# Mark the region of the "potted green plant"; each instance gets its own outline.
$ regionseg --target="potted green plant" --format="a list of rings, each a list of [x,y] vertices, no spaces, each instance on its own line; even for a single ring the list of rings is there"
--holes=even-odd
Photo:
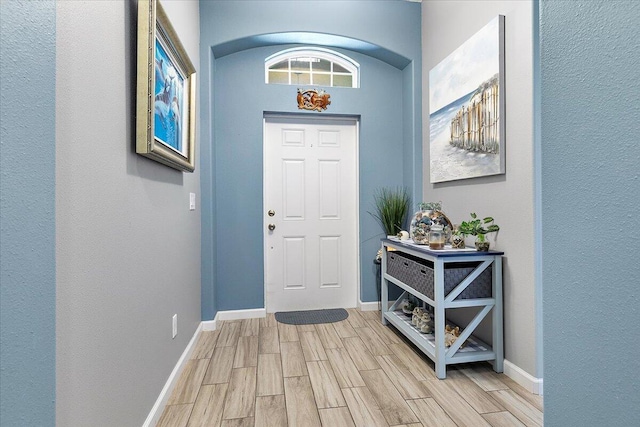
[[[410,202],[410,197],[407,189],[402,187],[397,188],[380,188],[374,195],[376,213],[369,212],[381,225],[387,236],[395,236],[400,232],[407,216]]]
[[[490,242],[486,240],[486,234],[499,231],[500,227],[494,223],[494,218],[490,217],[485,217],[483,220],[477,217],[476,213],[471,213],[471,221],[463,221],[460,225],[459,232],[465,235],[472,235],[476,237],[475,247],[479,251],[489,251]]]

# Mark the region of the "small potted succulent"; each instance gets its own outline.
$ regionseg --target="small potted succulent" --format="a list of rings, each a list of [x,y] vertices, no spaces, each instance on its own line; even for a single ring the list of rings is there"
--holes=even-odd
[[[494,219],[491,217],[485,217],[483,220],[477,217],[476,213],[471,213],[471,221],[463,221],[460,225],[459,232],[465,235],[472,235],[476,237],[475,247],[479,251],[489,251],[490,242],[486,238],[486,234],[499,231],[500,227],[494,223]]]

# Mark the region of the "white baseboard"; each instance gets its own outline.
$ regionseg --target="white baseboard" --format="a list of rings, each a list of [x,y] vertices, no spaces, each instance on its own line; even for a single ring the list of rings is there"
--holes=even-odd
[[[380,302],[376,301],[372,302],[366,302],[358,301],[358,308],[362,311],[378,311],[380,308]]]
[[[215,331],[217,328],[216,323],[217,323],[215,319],[214,320],[206,321],[202,321],[201,323],[202,327],[202,331]]]
[[[262,318],[266,317],[266,309],[263,308],[259,309],[248,309],[240,310],[218,311],[214,320],[234,320],[243,319],[258,318]]]
[[[206,321],[201,322],[203,332],[204,331],[213,331],[217,329],[217,322],[227,320],[234,320],[254,318],[262,318],[266,317],[266,309],[248,309],[244,310],[240,310],[218,311],[215,316],[214,320]]]
[[[543,379],[534,377],[513,363],[505,359],[504,362],[504,374],[529,391],[534,394],[543,395]]]
[[[143,425],[143,427],[151,427],[156,426],[161,416],[165,406],[183,370],[184,366],[189,359],[194,349],[201,331],[203,330],[203,321],[198,326],[193,336],[186,347],[166,382],[162,390]]]

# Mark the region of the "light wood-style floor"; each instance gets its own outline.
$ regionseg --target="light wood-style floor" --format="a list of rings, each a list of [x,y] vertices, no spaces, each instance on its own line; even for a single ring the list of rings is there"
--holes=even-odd
[[[202,332],[200,339],[173,392],[158,424],[163,427],[222,426],[326,427],[429,426],[538,426],[543,424],[542,398],[527,391],[502,374],[495,373],[487,363],[449,366],[446,380],[438,380],[434,374],[433,363],[414,348],[391,327],[382,326],[379,312],[362,312],[350,308],[348,319],[338,323],[298,326],[279,324],[271,314],[265,318],[222,322],[222,327],[213,332]]]

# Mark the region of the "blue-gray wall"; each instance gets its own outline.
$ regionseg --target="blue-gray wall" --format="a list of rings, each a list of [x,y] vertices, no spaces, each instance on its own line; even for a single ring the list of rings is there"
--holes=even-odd
[[[638,213],[640,198],[640,147],[638,129],[640,121],[640,26],[640,3],[633,1],[552,1],[542,0],[540,4],[542,228],[545,401],[545,426],[636,426],[640,417],[640,360],[638,353],[640,342],[640,264],[637,259],[640,248]]]
[[[0,79],[2,98],[0,106],[0,310],[0,426],[49,426],[55,424],[55,311],[55,78],[55,1],[23,2],[2,0],[0,8]]]
[[[367,212],[373,208],[373,193],[378,187],[405,185],[418,198],[422,190],[420,96],[421,87],[420,4],[392,0],[388,1],[333,1],[329,2],[247,1],[239,2],[211,1],[201,2],[201,53],[202,61],[201,94],[203,101],[201,112],[203,222],[202,319],[212,319],[217,311],[264,307],[264,286],[262,226],[262,119],[264,112],[297,112],[294,86],[264,85],[264,58],[296,42],[329,47],[352,57],[362,65],[361,89],[330,88],[332,104],[326,114],[345,114],[360,117],[360,215],[361,301],[375,301],[377,297],[373,259],[378,248],[381,230]]]

